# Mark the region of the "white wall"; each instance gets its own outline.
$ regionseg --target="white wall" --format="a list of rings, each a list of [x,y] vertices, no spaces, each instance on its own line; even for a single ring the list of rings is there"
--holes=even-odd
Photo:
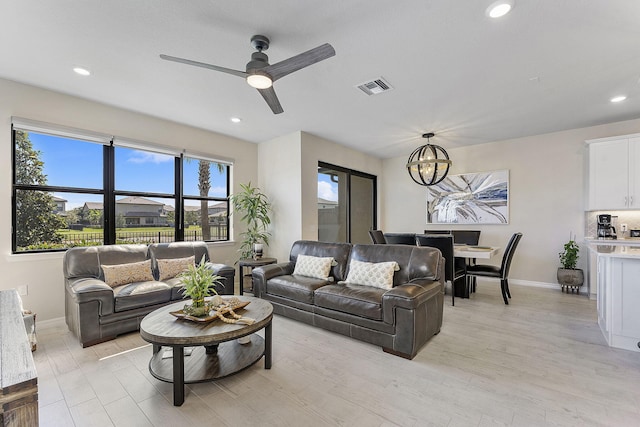
[[[251,181],[257,182],[257,145],[234,138],[125,110],[38,88],[0,79],[0,138],[0,161],[3,166],[0,172],[0,200],[4,201],[0,207],[0,240],[0,269],[3,273],[0,289],[8,289],[28,284],[29,294],[23,297],[24,305],[37,313],[39,321],[64,316],[64,289],[62,271],[62,253],[11,255],[11,135],[10,130],[11,116],[15,116],[114,135],[169,146],[185,148],[191,151],[234,160],[232,192],[236,191],[238,184]],[[211,258],[215,261],[233,265],[238,257],[237,244],[211,244],[210,249]],[[237,218],[232,218],[232,224],[236,228]]]
[[[514,259],[510,275],[514,283],[536,284],[553,286],[556,282],[556,270],[559,265],[558,254],[572,232],[580,243],[584,237],[586,192],[585,187],[584,141],[588,139],[638,132],[640,128],[640,119],[610,124],[547,134],[448,150],[453,165],[450,173],[456,174],[508,169],[510,173],[510,223],[506,225],[447,225],[427,226],[425,213],[426,189],[412,182],[407,174],[405,166],[408,156],[384,160],[382,192],[385,196],[382,227],[387,232],[420,232],[427,228],[481,229],[481,244],[492,245],[504,247],[513,232],[522,232],[523,236]],[[581,244],[579,267],[586,270],[588,257],[586,245]],[[499,264],[502,253],[494,261]]]
[[[292,243],[299,239],[318,240],[317,189],[318,178],[317,173],[318,162],[320,161],[376,175],[380,179],[382,172],[382,160],[305,132],[297,132],[259,144],[260,163],[259,172],[261,189],[269,196],[274,205],[273,223],[271,243],[266,254],[278,258],[279,262],[288,260]],[[380,213],[380,187],[378,187]]]
[[[274,257],[281,262],[288,260],[291,243],[302,238],[302,231],[301,172],[300,163],[301,154],[300,131],[258,144],[259,161],[259,180],[258,184],[263,193],[267,195],[273,206],[272,218],[272,225],[269,230],[272,234],[269,245],[265,250],[265,256]]]

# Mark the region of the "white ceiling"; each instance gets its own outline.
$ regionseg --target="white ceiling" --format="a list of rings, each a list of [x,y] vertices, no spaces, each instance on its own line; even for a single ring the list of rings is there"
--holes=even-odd
[[[0,4],[0,77],[54,90],[226,134],[257,143],[300,130],[385,158],[406,155],[423,142],[419,135],[430,130],[437,134],[431,142],[449,148],[588,126],[640,117],[640,0],[516,0],[513,12],[495,21],[485,17],[485,9],[493,0],[404,0],[395,2],[379,0],[239,0],[235,1],[193,0],[3,0]],[[260,95],[239,77],[158,59],[161,53],[243,70],[253,51],[248,39],[256,33],[270,37],[269,59],[272,64],[327,42],[335,48],[336,56],[280,79],[274,86],[285,112],[274,116]],[[354,86],[382,75],[395,89],[376,96],[367,96]],[[89,68],[93,74],[83,78],[70,71],[77,64]],[[626,93],[628,100],[612,105],[610,97]],[[241,124],[232,124],[231,116],[242,117]]]

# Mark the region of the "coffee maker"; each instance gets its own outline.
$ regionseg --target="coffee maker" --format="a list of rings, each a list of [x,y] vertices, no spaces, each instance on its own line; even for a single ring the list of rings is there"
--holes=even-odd
[[[613,227],[612,222],[612,216],[609,214],[601,214],[597,216],[597,237],[600,239],[617,239],[615,227]]]

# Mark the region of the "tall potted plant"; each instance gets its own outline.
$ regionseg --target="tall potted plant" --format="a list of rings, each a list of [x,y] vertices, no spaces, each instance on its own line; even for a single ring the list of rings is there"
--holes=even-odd
[[[579,294],[579,288],[584,284],[584,275],[583,270],[576,268],[579,255],[579,247],[573,238],[570,237],[570,240],[564,244],[564,250],[558,254],[562,266],[558,268],[557,275],[557,279],[562,288],[562,291],[576,289]]]
[[[263,248],[259,245],[268,245],[270,234],[267,229],[271,221],[270,215],[272,208],[267,196],[249,182],[248,184],[240,184],[241,191],[231,196],[231,198],[235,212],[241,215],[240,220],[246,224],[246,231],[239,234],[242,240],[240,246],[241,258],[252,258],[256,256],[256,252],[261,252]]]

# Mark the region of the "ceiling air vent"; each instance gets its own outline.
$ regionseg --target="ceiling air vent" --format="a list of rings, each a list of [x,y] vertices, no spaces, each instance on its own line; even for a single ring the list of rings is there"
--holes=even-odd
[[[370,81],[362,83],[356,86],[357,88],[361,90],[368,95],[376,95],[393,89],[390,84],[381,77],[380,78]]]

